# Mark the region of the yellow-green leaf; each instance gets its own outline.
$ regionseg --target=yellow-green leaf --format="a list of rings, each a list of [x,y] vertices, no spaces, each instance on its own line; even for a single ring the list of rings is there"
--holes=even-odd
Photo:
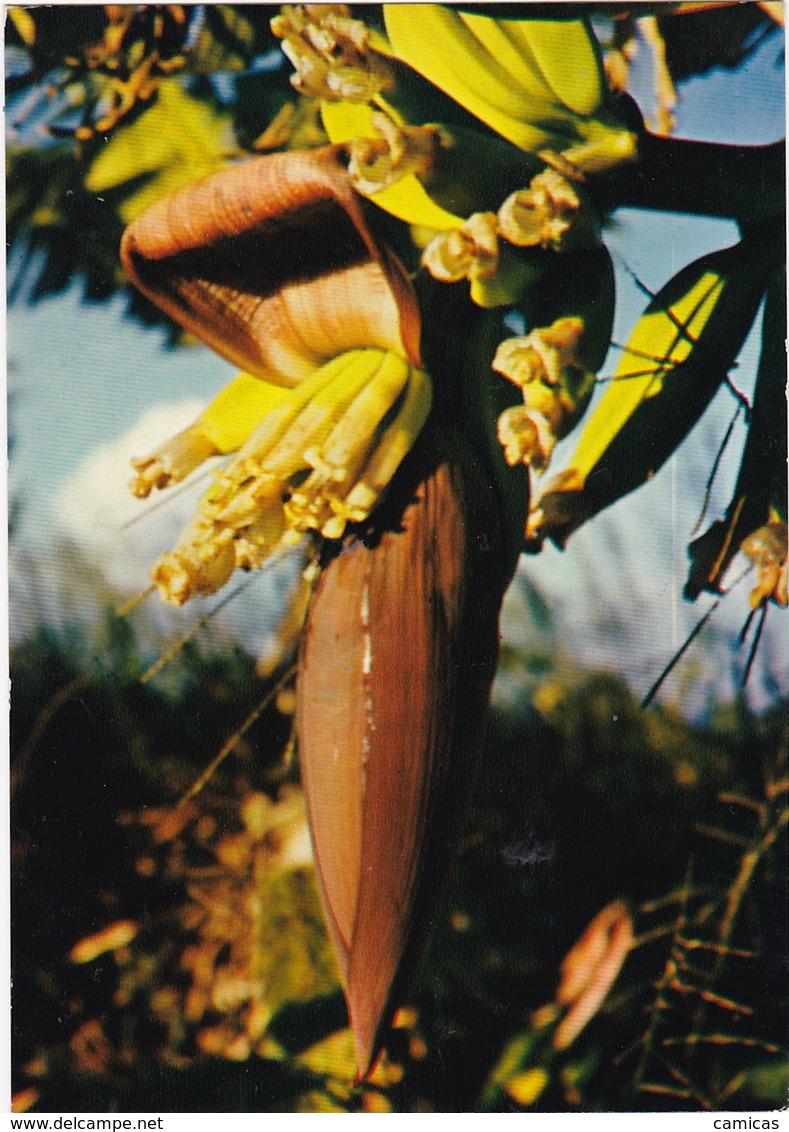
[[[665,375],[689,356],[693,340],[697,338],[721,295],[725,280],[718,272],[705,270],[689,289],[676,300],[664,306],[660,295],[651,303],[633,331],[613,379],[587,424],[576,449],[572,464],[578,483],[583,482],[602,454],[642,402],[662,391]]]
[[[124,222],[129,223],[150,204],[179,187],[217,170],[226,164],[234,143],[229,118],[214,111],[208,104],[189,95],[177,79],[168,79],[159,84],[156,101],[130,125],[119,128],[111,137],[90,168],[85,179],[86,189],[98,193],[129,184],[130,191],[118,209]]]
[[[783,252],[783,239],[762,232],[747,236],[739,245],[702,257],[675,276],[650,303],[631,336],[615,377],[588,421],[569,466],[550,483],[537,502],[528,526],[530,537],[539,542],[548,537],[561,544],[586,520],[648,480],[677,448],[698,421],[735,360],[755,318],[767,281]]]

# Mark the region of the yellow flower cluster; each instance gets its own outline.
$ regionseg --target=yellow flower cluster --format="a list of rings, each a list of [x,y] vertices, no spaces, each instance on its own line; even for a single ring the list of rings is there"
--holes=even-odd
[[[285,391],[278,404],[270,410],[215,481],[173,549],[160,557],[151,574],[164,599],[179,606],[195,594],[211,594],[223,586],[236,568],[254,569],[279,548],[296,543],[309,530],[333,539],[342,537],[347,523],[365,521],[419,433],[430,411],[432,392],[429,377],[397,355],[380,349],[349,350],[321,367],[294,389]]]

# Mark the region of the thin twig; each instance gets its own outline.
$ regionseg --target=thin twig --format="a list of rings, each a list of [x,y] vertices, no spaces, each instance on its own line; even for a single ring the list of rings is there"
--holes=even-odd
[[[140,683],[145,684],[155,677],[166,665],[170,663],[187,644],[234,598],[240,594],[255,580],[250,576],[234,590],[222,599],[159,657],[140,677]]]
[[[238,729],[231,735],[198,778],[179,800],[176,806],[182,806],[196,796],[204,787],[224,760],[231,752],[266,709],[279,692],[296,673],[296,664],[290,666],[249,714]]]
[[[696,625],[680,648],[665,667],[644,698],[641,703],[641,708],[645,709],[652,701],[663,683],[696,637],[701,631],[720,604],[722,599],[717,599]]]

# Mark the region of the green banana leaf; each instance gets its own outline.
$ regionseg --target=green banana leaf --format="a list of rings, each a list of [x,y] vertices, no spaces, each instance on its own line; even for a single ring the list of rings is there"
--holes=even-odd
[[[706,255],[681,271],[653,298],[633,331],[613,380],[590,417],[567,469],[550,482],[538,502],[532,534],[540,542],[546,537],[561,545],[585,521],[650,479],[694,427],[733,364],[752,325],[769,275],[781,255],[781,240],[760,233],[730,248]]]
[[[749,428],[734,492],[724,518],[716,521],[688,547],[691,565],[685,591],[687,599],[695,600],[702,591],[719,592],[722,578],[744,539],[769,521],[772,516],[785,520],[787,512],[787,496],[786,367],[786,269],[775,272],[768,287],[762,326],[762,346]]]

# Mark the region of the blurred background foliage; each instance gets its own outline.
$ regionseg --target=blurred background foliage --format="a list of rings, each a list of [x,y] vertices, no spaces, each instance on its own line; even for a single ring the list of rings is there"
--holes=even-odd
[[[494,711],[463,845],[425,956],[384,1058],[369,1083],[354,1088],[352,1041],[314,886],[303,800],[292,755],[292,689],[285,680],[274,695],[252,659],[237,648],[185,645],[164,681],[139,682],[148,661],[104,584],[106,619],[100,631],[42,629],[14,647],[11,655],[13,1043],[15,1108],[45,1111],[584,1111],[775,1108],[786,1102],[786,732],[783,706],[756,719],[743,701],[712,711],[703,729],[660,706],[643,711],[621,678],[555,667],[544,654],[507,651],[500,676],[511,690]],[[272,8],[224,5],[12,9],[6,41],[8,241],[18,254],[8,290],[36,300],[82,278],[87,299],[105,299],[124,286],[116,252],[123,226],[153,199],[238,155],[318,140],[320,127],[309,104],[292,92],[289,67],[268,27]],[[625,66],[636,17],[654,17],[671,84],[714,67],[734,66],[776,27],[765,4],[672,14],[691,5],[607,5],[596,6],[609,38],[612,67]],[[561,960],[606,906],[633,920],[634,944],[611,991],[590,1021],[564,1048],[557,1048]],[[200,792],[181,801],[218,751],[233,748]],[[129,309],[148,321],[164,317],[136,294]]]
[[[622,680],[609,674],[540,674],[537,690],[494,712],[460,855],[420,968],[383,1061],[368,1084],[353,1089],[353,1044],[314,885],[303,800],[289,749],[293,696],[285,685],[196,797],[177,803],[262,695],[253,660],[237,651],[203,653],[190,645],[178,661],[178,693],[139,685],[140,658],[128,627],[109,613],[104,636],[87,656],[84,638],[41,634],[16,649],[12,658],[14,1051],[17,1107],[48,1111],[439,1111],[754,1109],[778,1107],[785,1096],[785,711],[754,719],[741,702],[721,710],[701,729],[661,707],[643,713]],[[635,943],[602,1009],[566,1049],[555,1049],[557,975],[564,956],[599,910],[621,900],[634,922]],[[527,658],[509,656],[504,667],[529,668]]]

